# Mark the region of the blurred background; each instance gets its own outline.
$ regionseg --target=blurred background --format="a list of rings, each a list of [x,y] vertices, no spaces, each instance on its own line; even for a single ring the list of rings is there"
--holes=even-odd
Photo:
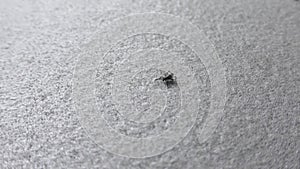
[[[113,1],[79,0],[69,1],[59,0],[47,1],[25,0],[0,0],[0,168],[79,168],[124,169],[164,168],[176,169],[189,168],[193,169],[200,168],[275,168],[300,169],[300,43],[300,2],[296,0],[194,0],[178,1],[152,0]],[[99,29],[117,18],[131,14],[144,12],[156,12],[172,14],[188,20],[202,30],[214,46],[226,70],[226,75],[228,95],[224,115],[212,137],[204,143],[200,143],[194,135],[198,134],[192,131],[189,137],[173,149],[163,154],[151,158],[133,159],[112,154],[101,148],[92,141],[79,123],[76,112],[72,104],[72,77],[78,54],[84,45],[93,40]]]

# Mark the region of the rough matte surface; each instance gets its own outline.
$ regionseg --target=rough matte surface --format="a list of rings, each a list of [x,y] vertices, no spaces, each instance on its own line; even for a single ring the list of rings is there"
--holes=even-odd
[[[300,2],[295,0],[232,0],[150,1],[109,1],[105,2],[89,1],[29,1],[1,0],[0,9],[0,152],[0,168],[98,168],[107,169],[179,168],[281,168],[296,169],[300,168],[300,44]],[[173,149],[158,156],[142,159],[132,159],[114,155],[102,149],[91,140],[79,123],[77,113],[72,104],[72,80],[74,67],[81,47],[93,39],[100,27],[119,17],[129,14],[149,11],[173,14],[189,20],[203,31],[214,45],[225,68],[228,90],[225,114],[212,137],[204,143],[200,144],[196,136],[197,130],[191,132],[188,137]]]

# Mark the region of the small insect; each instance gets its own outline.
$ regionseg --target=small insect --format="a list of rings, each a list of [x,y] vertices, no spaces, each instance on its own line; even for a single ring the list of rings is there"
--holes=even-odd
[[[177,85],[176,78],[173,73],[172,73],[168,71],[169,72],[167,72],[162,76],[154,80],[157,81],[155,80],[160,80],[164,82],[164,84],[168,87],[166,88],[170,88]]]

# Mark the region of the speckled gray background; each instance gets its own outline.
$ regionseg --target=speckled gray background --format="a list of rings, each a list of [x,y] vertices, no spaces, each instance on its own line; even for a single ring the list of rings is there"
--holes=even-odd
[[[170,168],[175,169],[188,168],[291,168],[296,169],[300,168],[300,55],[300,2],[293,0],[225,0],[163,1],[74,1],[29,1],[1,0],[0,5],[0,115],[0,168],[100,168],[107,169]],[[215,47],[226,70],[228,93],[228,99],[226,103],[225,114],[212,137],[204,143],[199,143],[194,130],[186,139],[173,149],[159,156],[142,159],[133,159],[117,156],[103,150],[90,139],[78,122],[77,113],[71,101],[73,71],[81,46],[91,41],[101,26],[118,17],[133,13],[150,11],[173,14],[189,20],[203,30]]]

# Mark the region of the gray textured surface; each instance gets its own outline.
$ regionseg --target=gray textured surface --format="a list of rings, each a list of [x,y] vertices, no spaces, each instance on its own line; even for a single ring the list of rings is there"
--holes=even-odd
[[[300,168],[299,143],[300,113],[300,5],[299,1],[260,0],[180,1],[137,1],[129,2],[63,1],[40,2],[34,1],[1,1],[0,8],[0,66],[1,70],[0,97],[0,168],[147,168]],[[130,13],[150,11],[161,12],[173,14],[189,20],[203,30],[216,49],[225,68],[228,88],[225,114],[212,137],[204,143],[200,144],[197,138],[197,130],[192,131],[186,139],[173,149],[159,156],[143,159],[131,159],[114,155],[102,149],[91,140],[78,122],[77,114],[71,102],[72,82],[73,71],[81,46],[91,41],[101,26],[116,18]]]

